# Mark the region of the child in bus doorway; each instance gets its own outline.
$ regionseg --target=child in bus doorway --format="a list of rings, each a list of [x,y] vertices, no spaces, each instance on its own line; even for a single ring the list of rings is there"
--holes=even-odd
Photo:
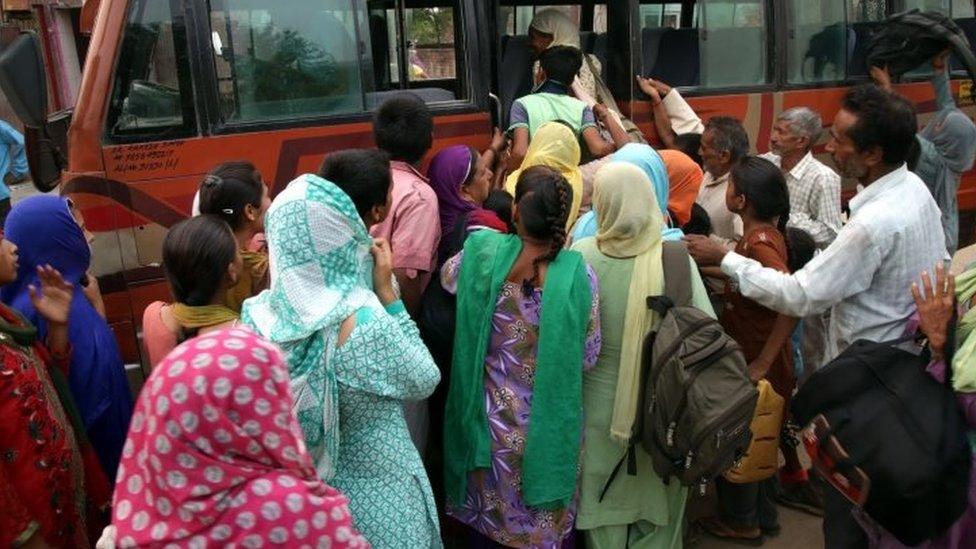
[[[784,177],[778,168],[769,161],[748,155],[733,166],[726,194],[726,205],[730,211],[741,216],[745,236],[736,244],[736,252],[759,262],[764,266],[788,273],[791,265],[791,249],[786,230],[790,209],[789,195]],[[749,375],[755,383],[765,378],[777,394],[788,401],[795,384],[793,375],[790,336],[798,320],[777,313],[741,295],[731,281],[726,281],[724,296],[726,305],[720,320],[727,333],[739,343],[749,365]],[[763,535],[775,535],[779,530],[778,517],[773,497],[776,485],[774,465],[769,471],[770,477],[762,481],[738,484],[723,478],[717,480],[720,516],[703,519],[701,524],[707,532],[716,537],[761,543]]]
[[[509,131],[513,134],[513,145],[509,168],[512,172],[519,168],[538,129],[544,124],[557,121],[566,124],[578,139],[583,141],[591,158],[601,158],[630,142],[629,136],[606,106],[598,104],[591,108],[584,102],[573,96],[570,86],[582,68],[582,54],[579,49],[569,46],[556,46],[545,50],[539,58],[540,70],[538,81],[542,82],[532,93],[516,100],[511,107]],[[608,142],[601,136],[597,124],[598,119],[609,130],[614,142]]]

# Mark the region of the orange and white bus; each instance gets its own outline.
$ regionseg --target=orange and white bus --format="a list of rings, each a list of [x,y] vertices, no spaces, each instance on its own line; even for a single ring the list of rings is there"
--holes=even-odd
[[[11,98],[28,129],[28,149],[35,181],[45,190],[58,185],[83,209],[89,229],[96,233],[94,261],[110,319],[127,362],[140,364],[139,325],[145,305],[169,294],[160,265],[161,241],[167,229],[190,213],[192,198],[203,175],[218,163],[243,158],[254,162],[276,193],[299,173],[313,170],[331,150],[372,146],[371,111],[390,94],[409,89],[427,101],[436,117],[434,150],[453,144],[487,145],[492,126],[505,124],[507,106],[530,86],[532,58],[526,46],[528,25],[535,11],[556,6],[580,22],[582,49],[600,58],[604,78],[625,111],[653,138],[650,104],[635,87],[635,75],[655,76],[680,89],[703,118],[728,114],[744,120],[755,151],[765,151],[775,114],[798,104],[813,107],[830,123],[848,86],[865,80],[864,47],[873,28],[889,13],[913,7],[944,10],[969,31],[976,31],[972,0],[607,0],[601,1],[441,0],[87,0],[81,20],[94,23],[76,108],[49,116],[44,98],[43,52],[37,39],[20,39],[8,54],[36,70],[22,70],[13,84],[19,97]],[[976,175],[969,173],[960,192],[964,243],[973,240],[973,221],[976,216]],[[933,94],[921,73],[897,89],[918,104],[923,122],[934,109]],[[970,84],[956,79],[953,90]]]

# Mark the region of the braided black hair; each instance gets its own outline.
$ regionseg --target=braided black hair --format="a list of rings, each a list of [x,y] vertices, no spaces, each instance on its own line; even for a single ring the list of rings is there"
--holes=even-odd
[[[790,235],[786,228],[791,213],[789,191],[784,175],[779,168],[767,160],[754,156],[745,156],[734,165],[731,171],[730,184],[734,186],[735,195],[744,195],[759,219],[765,221],[777,220],[777,228],[782,235],[786,244],[789,265],[799,264],[802,260],[794,256],[793,246],[790,245]]]
[[[533,259],[533,277],[525,282],[524,287],[537,286],[539,281],[539,266],[553,261],[564,246],[567,238],[566,225],[572,203],[572,188],[561,174],[545,166],[534,166],[523,171],[516,185],[515,202],[518,206],[519,217],[522,228],[528,236],[542,240],[550,240],[550,249],[544,254]]]

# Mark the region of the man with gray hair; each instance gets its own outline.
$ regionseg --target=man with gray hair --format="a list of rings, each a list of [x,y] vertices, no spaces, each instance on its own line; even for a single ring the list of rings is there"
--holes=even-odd
[[[715,238],[724,244],[731,250],[744,233],[741,219],[727,208],[725,198],[731,168],[749,152],[749,138],[740,121],[732,117],[720,116],[707,121],[701,142],[700,149],[705,174],[696,202],[706,210],[710,218]]]
[[[782,112],[777,118],[771,131],[770,144],[771,152],[761,156],[780,167],[786,179],[790,195],[791,214],[788,225],[806,232],[813,238],[819,249],[824,249],[834,240],[842,226],[840,203],[841,180],[838,174],[814,157],[811,151],[822,134],[822,120],[818,113],[806,107],[795,107]]]
[[[795,107],[782,112],[776,119],[771,132],[770,143],[771,152],[761,156],[780,167],[788,184],[791,211],[788,227],[802,230],[812,237],[818,248],[824,249],[832,243],[842,227],[840,208],[840,175],[813,157],[811,150],[822,134],[822,120],[818,113],[806,107]],[[779,474],[781,486],[776,500],[788,507],[820,515],[823,505],[822,494],[810,480],[808,473],[802,465],[794,448],[783,445],[785,463]],[[793,335],[795,371],[800,384],[824,363],[829,311],[804,317]]]

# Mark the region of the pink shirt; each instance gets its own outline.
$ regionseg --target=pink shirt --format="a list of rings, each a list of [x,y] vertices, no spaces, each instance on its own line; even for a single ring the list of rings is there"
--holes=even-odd
[[[143,317],[143,341],[145,345],[151,367],[155,367],[164,358],[178,345],[178,335],[169,329],[165,324],[161,315],[162,308],[168,305],[161,301],[155,301],[145,309]]]
[[[386,238],[390,243],[393,255],[393,268],[406,270],[408,277],[413,278],[420,276],[423,288],[429,282],[432,272],[436,269],[437,251],[441,234],[437,198],[427,179],[409,164],[399,161],[391,161],[392,179],[392,202],[390,210],[384,222],[373,226],[370,232],[374,238]]]

